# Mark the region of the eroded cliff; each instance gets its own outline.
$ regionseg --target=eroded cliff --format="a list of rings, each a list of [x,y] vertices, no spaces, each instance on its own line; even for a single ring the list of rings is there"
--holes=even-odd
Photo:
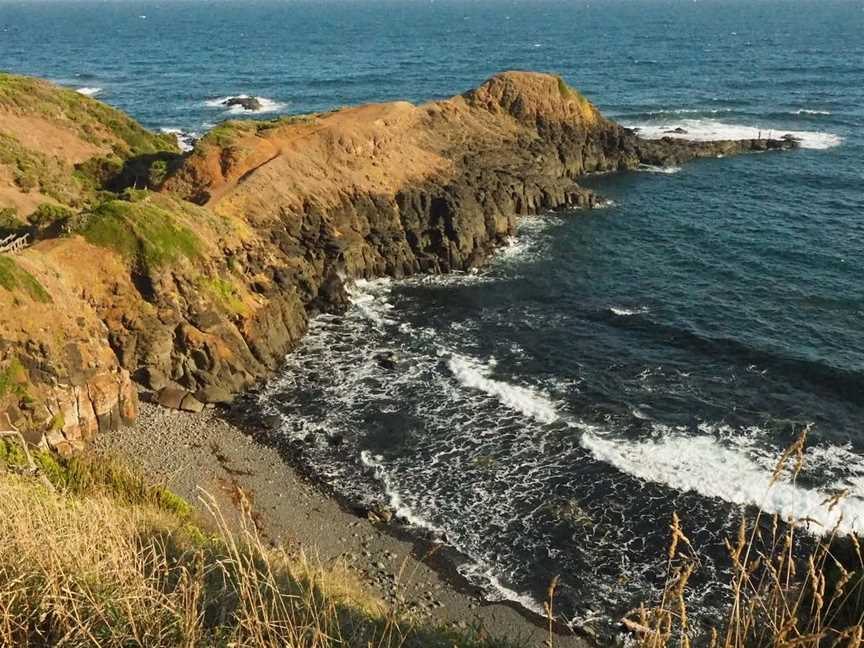
[[[183,158],[155,138],[146,152],[120,146],[92,149],[66,161],[76,171],[99,168],[93,191],[66,203],[68,211],[35,232],[42,240],[15,257],[0,257],[0,263],[14,266],[15,282],[0,282],[0,362],[10,376],[0,382],[0,403],[11,421],[54,447],[73,447],[102,426],[134,416],[135,393],[128,376],[150,390],[161,391],[165,403],[196,409],[200,402],[222,402],[270,374],[303,336],[309,317],[320,311],[338,311],[346,306],[345,282],[353,278],[462,270],[481,264],[494,248],[513,233],[518,217],[567,206],[591,208],[602,200],[576,183],[583,174],[631,169],[641,164],[678,164],[691,158],[794,147],[794,142],[778,140],[703,143],[669,139],[648,142],[602,116],[592,104],[556,76],[511,72],[498,75],[474,90],[448,100],[417,106],[401,101],[263,122],[226,122],[206,136]],[[22,116],[0,106],[0,135],[16,137]],[[83,397],[110,382],[116,397],[93,401],[93,415]],[[7,203],[21,212],[24,199],[6,200],[0,192],[0,208]],[[54,129],[56,114],[50,110],[39,114]],[[0,157],[0,181],[9,165]],[[151,187],[145,191],[127,189],[130,184]]]

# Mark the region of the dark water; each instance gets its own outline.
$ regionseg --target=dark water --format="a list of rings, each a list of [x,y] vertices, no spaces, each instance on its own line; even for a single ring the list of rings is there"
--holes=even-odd
[[[579,623],[628,610],[658,585],[670,515],[677,509],[706,560],[694,596],[707,607],[722,597],[711,581],[722,568],[721,541],[744,504],[833,526],[838,519],[822,505],[826,496],[848,488],[840,531],[864,530],[864,79],[864,1],[801,1],[387,2],[52,2],[0,4],[0,68],[52,78],[77,87],[101,88],[100,97],[132,113],[150,127],[200,132],[230,114],[209,102],[238,92],[264,96],[272,113],[314,111],[365,101],[438,98],[467,89],[500,69],[519,68],[560,72],[608,114],[651,135],[678,125],[697,137],[799,132],[805,147],[797,152],[705,161],[675,172],[593,177],[587,183],[615,201],[610,209],[527,219],[514,243],[478,274],[355,286],[355,305],[345,317],[319,318],[303,346],[262,396],[264,407],[283,414],[286,432],[321,476],[349,495],[389,501],[405,518],[446,538],[466,557],[459,569],[490,592],[535,607],[552,575],[562,574],[560,610]],[[777,456],[809,424],[811,459],[799,485],[767,487]],[[403,362],[395,371],[381,368],[375,354],[396,350]]]

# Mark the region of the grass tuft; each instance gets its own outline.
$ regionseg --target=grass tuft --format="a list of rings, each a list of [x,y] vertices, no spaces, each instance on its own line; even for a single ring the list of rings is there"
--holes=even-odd
[[[201,255],[201,242],[193,232],[178,224],[170,212],[148,201],[146,193],[138,191],[135,202],[115,200],[104,203],[91,213],[81,232],[88,241],[96,245],[113,249],[128,261],[148,270],[175,263],[182,259],[194,259]]]
[[[18,266],[12,258],[8,256],[0,256],[0,287],[10,292],[22,291],[33,300],[40,303],[50,303],[53,301],[50,295],[33,275]]]
[[[838,538],[836,527],[813,546],[802,529],[807,520],[783,522],[777,515],[771,516],[758,512],[750,517],[742,517],[737,536],[725,541],[731,567],[729,586],[731,601],[715,627],[696,628],[690,623],[688,613],[689,579],[700,567],[699,556],[687,537],[682,520],[675,514],[672,521],[666,581],[658,602],[650,607],[642,606],[623,620],[624,626],[635,634],[638,648],[689,648],[694,645],[721,648],[857,648],[864,645],[864,555],[857,537]],[[805,461],[806,429],[780,460],[775,470],[772,485],[783,479],[797,480]],[[835,506],[846,494],[840,494],[824,503]]]

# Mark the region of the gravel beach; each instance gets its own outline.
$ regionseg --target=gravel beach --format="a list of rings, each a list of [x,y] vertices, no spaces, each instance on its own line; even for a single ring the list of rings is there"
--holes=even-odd
[[[513,605],[483,602],[471,586],[454,573],[435,565],[430,546],[408,539],[405,534],[352,512],[285,462],[277,449],[263,445],[211,409],[195,414],[169,410],[142,401],[138,420],[133,426],[99,436],[93,448],[120,457],[143,471],[149,478],[163,482],[175,492],[200,506],[204,492],[214,498],[230,525],[240,521],[237,499],[238,488],[251,500],[254,518],[266,541],[302,549],[308,554],[317,555],[323,563],[344,560],[381,599],[430,622],[483,628],[488,634],[516,639],[527,646],[548,645],[548,632],[539,625],[540,619],[530,618]],[[590,644],[578,636],[555,634],[555,646],[582,648]]]

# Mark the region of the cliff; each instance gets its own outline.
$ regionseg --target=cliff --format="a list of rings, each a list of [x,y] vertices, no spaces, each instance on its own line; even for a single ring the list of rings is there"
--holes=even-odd
[[[204,402],[222,402],[273,372],[303,335],[309,317],[320,311],[338,311],[346,305],[345,281],[353,278],[462,270],[478,265],[511,233],[519,216],[567,206],[592,207],[602,200],[576,183],[585,173],[630,170],[641,164],[678,164],[691,158],[795,146],[784,139],[702,143],[668,139],[648,142],[609,120],[560,78],[543,74],[507,72],[462,95],[419,106],[398,102],[260,122],[226,122],[208,133],[186,157],[109,107],[35,81],[0,76],[0,87],[20,85],[25,89],[0,95],[0,141],[11,139],[38,158],[38,164],[78,183],[68,194],[50,193],[45,180],[23,187],[8,157],[0,157],[0,208],[9,207],[29,221],[4,231],[32,232],[38,243],[15,256],[0,256],[0,363],[0,406],[15,425],[32,431],[31,439],[69,450],[98,429],[134,415],[135,391],[129,378],[160,394],[164,404],[196,409]],[[41,140],[33,132],[64,134]],[[55,209],[33,207],[43,199]]]

